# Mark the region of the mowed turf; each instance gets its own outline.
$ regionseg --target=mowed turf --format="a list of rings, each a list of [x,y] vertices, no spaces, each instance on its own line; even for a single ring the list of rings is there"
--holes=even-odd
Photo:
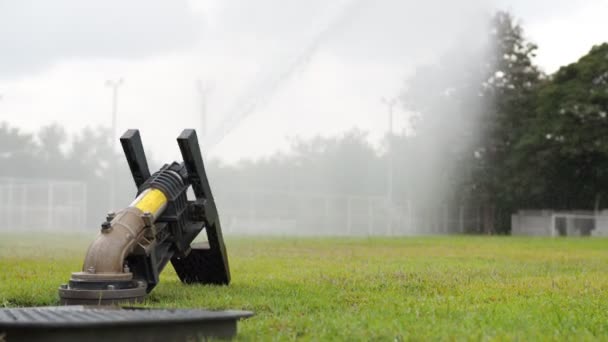
[[[608,340],[608,240],[602,239],[483,237],[429,237],[425,238],[355,238],[257,239],[228,238],[227,244],[233,281],[229,287],[181,285],[170,265],[163,274],[161,282],[144,304],[151,307],[237,309],[256,311],[255,316],[239,324],[239,340],[428,340]],[[0,306],[57,305],[57,287],[68,279],[71,272],[79,269],[90,237],[43,236],[37,239],[27,236],[0,235]]]

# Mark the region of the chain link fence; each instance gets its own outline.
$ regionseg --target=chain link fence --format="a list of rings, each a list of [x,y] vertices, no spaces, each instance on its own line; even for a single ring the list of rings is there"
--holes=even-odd
[[[473,230],[482,224],[478,208],[455,207],[425,208],[417,206],[412,201],[403,205],[392,203],[383,196],[357,196],[271,191],[239,191],[225,192],[219,191],[215,194],[224,231],[229,234],[244,235],[254,235],[315,236],[321,235],[332,236],[376,236],[446,234],[456,234]]]
[[[12,232],[29,231],[79,231],[84,229],[86,220],[87,188],[85,183],[68,181],[40,180],[9,178],[0,178],[0,215],[3,221],[0,230]]]

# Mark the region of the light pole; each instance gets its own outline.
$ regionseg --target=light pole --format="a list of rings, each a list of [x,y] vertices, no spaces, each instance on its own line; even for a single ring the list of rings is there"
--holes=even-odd
[[[118,89],[124,82],[122,78],[115,80],[107,80],[105,83],[107,87],[111,88],[112,92],[112,116],[111,127],[112,133],[111,154],[115,153],[116,149],[117,139],[117,121],[118,99]],[[110,164],[110,185],[109,206],[109,210],[113,210],[115,206],[116,178],[116,159],[112,154]]]
[[[393,165],[394,161],[393,150],[393,114],[394,108],[398,103],[398,97],[394,97],[389,99],[385,98],[382,98],[382,102],[387,106],[388,112],[388,121],[387,144],[387,199],[389,216],[388,217],[388,231],[389,235],[392,235],[393,190]]]

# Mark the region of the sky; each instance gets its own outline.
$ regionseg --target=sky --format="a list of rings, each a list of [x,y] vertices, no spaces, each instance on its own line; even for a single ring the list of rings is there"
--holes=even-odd
[[[204,90],[208,132],[199,138],[206,155],[232,162],[247,158],[257,158],[288,150],[290,138],[335,135],[354,128],[369,132],[370,141],[378,145],[388,126],[386,105],[381,101],[398,95],[408,75],[419,65],[431,63],[445,50],[480,39],[488,15],[497,9],[507,9],[520,20],[529,39],[540,46],[536,61],[545,72],[554,72],[561,66],[575,61],[594,45],[608,40],[608,0],[567,1],[483,0],[458,1],[364,0],[216,0],[130,1],[26,0],[16,1],[0,0],[0,119],[31,133],[51,123],[61,123],[72,134],[86,127],[111,127],[112,92],[106,85],[107,80],[124,79],[118,91],[118,133],[130,128],[139,128],[148,151],[154,158],[177,159],[179,154],[175,139],[183,128],[201,128],[202,99],[199,89]],[[404,130],[407,114],[398,108],[395,114],[395,131]]]

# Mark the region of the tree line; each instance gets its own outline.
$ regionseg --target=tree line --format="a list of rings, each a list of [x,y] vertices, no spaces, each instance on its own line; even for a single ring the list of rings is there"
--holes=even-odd
[[[435,163],[419,159],[420,163],[448,171],[449,179],[441,179],[446,201],[474,203],[482,209],[484,223],[481,229],[484,233],[507,233],[510,228],[510,215],[518,209],[575,209],[598,210],[606,207],[608,156],[606,146],[608,99],[608,44],[595,45],[587,55],[547,76],[532,62],[538,47],[525,38],[523,29],[509,13],[499,11],[492,19],[489,32],[490,52],[484,59],[473,63],[463,63],[463,59],[451,58],[434,65],[413,77],[403,93],[404,105],[421,113],[421,121],[416,137],[401,137],[401,154],[410,155],[407,148],[424,151],[429,139],[437,140],[440,158]],[[442,79],[448,83],[428,85],[427,75],[446,70],[459,70],[455,77]]]

